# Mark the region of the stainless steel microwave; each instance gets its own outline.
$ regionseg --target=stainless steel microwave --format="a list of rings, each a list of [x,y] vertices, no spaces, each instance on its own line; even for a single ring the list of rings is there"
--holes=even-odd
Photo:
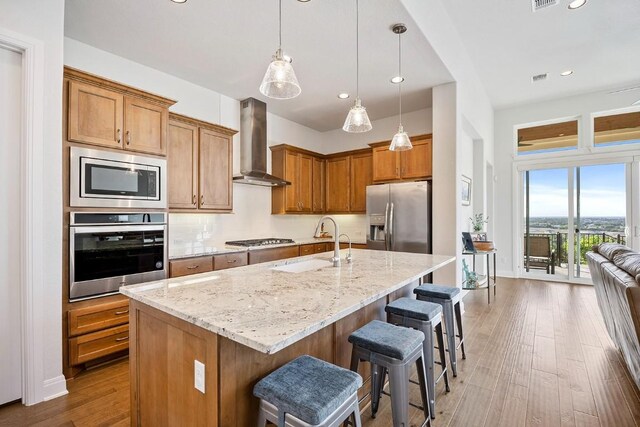
[[[80,147],[71,147],[70,158],[70,207],[136,208],[143,208],[162,209],[167,207],[166,192],[166,160],[157,158]]]

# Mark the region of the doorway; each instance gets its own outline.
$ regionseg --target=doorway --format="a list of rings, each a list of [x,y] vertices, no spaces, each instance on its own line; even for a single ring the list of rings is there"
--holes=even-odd
[[[553,168],[534,168],[522,171],[522,237],[518,236],[521,258],[520,271],[523,276],[534,276],[544,279],[557,279],[583,283],[592,283],[585,255],[595,245],[606,242],[628,244],[628,223],[630,203],[632,195],[630,180],[632,164],[628,162],[620,162]]]
[[[0,46],[0,110],[0,116],[4,122],[0,126],[0,235],[4,237],[0,241],[0,340],[3,344],[0,355],[0,404],[22,399],[22,376],[21,289],[21,210],[21,140],[22,70],[22,54]]]

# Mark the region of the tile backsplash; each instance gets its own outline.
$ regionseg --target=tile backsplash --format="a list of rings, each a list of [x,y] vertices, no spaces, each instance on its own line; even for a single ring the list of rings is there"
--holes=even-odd
[[[271,215],[271,192],[269,188],[238,184],[234,184],[234,212],[230,214],[208,214],[204,213],[188,214],[173,213],[169,215],[169,257],[215,251],[223,247],[225,241],[245,239],[274,237],[281,238],[301,238],[312,237],[320,215]],[[349,235],[353,241],[363,243],[366,238],[366,215],[335,215],[341,232]],[[325,229],[333,234],[332,225],[329,221]]]

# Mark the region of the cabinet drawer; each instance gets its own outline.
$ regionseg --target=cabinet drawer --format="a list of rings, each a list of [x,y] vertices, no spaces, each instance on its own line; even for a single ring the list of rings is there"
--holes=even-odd
[[[214,270],[221,270],[231,268],[244,266],[248,264],[248,255],[246,251],[241,253],[233,253],[229,254],[217,255],[213,257]]]
[[[128,323],[129,317],[128,300],[114,302],[103,304],[98,304],[94,306],[70,310],[68,312],[68,332],[70,337]]]
[[[296,257],[299,256],[299,246],[287,246],[289,247],[275,248],[264,249],[254,250],[250,251],[249,256],[249,260],[251,265],[261,263]]]
[[[69,339],[69,364],[73,366],[103,357],[120,351],[127,350],[129,345],[129,325],[127,324],[91,333]]]
[[[328,245],[325,243],[317,243],[315,244],[314,245],[314,253],[322,253],[328,251]]]
[[[299,254],[300,256],[309,255],[316,253],[315,250],[315,244],[307,244],[305,245],[300,245],[299,248]]]
[[[171,278],[212,271],[213,269],[213,257],[208,256],[206,257],[201,257],[178,260],[171,261],[169,262],[170,268],[170,276]]]

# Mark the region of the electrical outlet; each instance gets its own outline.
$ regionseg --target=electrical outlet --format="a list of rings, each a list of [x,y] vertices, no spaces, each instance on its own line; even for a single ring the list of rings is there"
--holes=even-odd
[[[197,360],[194,360],[194,387],[198,390],[204,394],[205,392],[205,365],[201,362]]]

